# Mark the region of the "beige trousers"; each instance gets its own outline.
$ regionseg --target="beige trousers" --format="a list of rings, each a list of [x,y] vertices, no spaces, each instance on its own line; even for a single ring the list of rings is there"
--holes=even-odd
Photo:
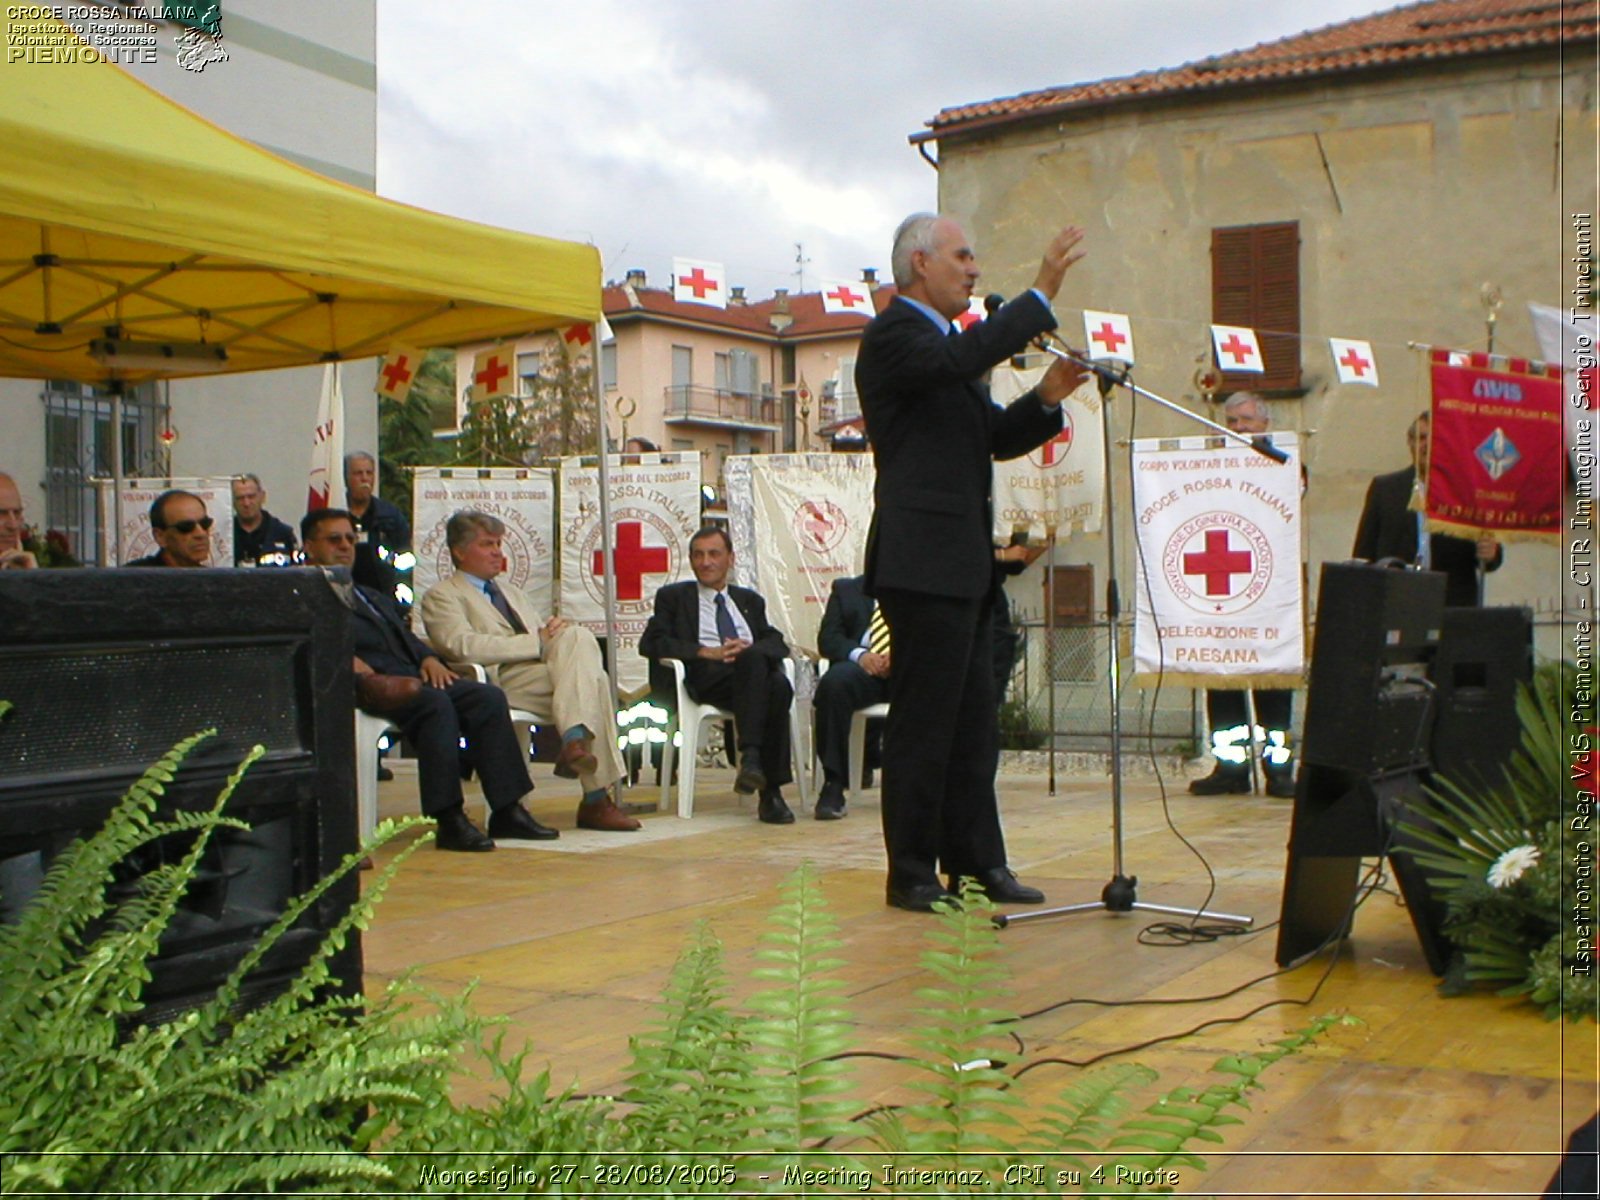
[[[553,723],[561,735],[577,724],[587,727],[593,735],[593,751],[599,764],[595,773],[579,776],[585,792],[609,786],[621,778],[624,769],[617,743],[617,728],[613,700],[597,641],[590,630],[572,623],[545,642],[545,659],[503,664],[497,668],[498,685],[504,690],[512,707],[529,711],[540,721]]]

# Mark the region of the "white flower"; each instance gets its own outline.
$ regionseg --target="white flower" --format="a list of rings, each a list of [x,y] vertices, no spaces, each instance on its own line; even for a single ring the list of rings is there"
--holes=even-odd
[[[1539,861],[1539,851],[1534,845],[1519,845],[1501,854],[1489,868],[1487,879],[1491,886],[1498,889],[1507,887],[1516,882],[1524,873],[1537,865]]]

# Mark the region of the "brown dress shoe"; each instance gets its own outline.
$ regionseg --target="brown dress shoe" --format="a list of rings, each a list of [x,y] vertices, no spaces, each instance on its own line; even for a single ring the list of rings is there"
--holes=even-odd
[[[583,829],[622,832],[638,830],[642,827],[640,821],[621,810],[609,794],[598,802],[580,805],[577,810],[576,827]]]
[[[580,738],[563,744],[558,754],[554,767],[554,774],[561,778],[574,779],[583,774],[592,773],[598,769],[598,761],[592,750],[592,738]]]

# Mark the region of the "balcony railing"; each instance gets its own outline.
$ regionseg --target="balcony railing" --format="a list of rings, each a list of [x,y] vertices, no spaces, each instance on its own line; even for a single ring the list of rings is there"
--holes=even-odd
[[[667,422],[701,423],[736,428],[756,428],[772,431],[780,430],[780,406],[776,398],[694,385],[672,385],[664,389],[664,417]]]

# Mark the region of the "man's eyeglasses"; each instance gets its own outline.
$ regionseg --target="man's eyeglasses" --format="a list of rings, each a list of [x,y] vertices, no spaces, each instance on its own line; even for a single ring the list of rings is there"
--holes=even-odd
[[[214,519],[210,515],[197,519],[185,519],[162,525],[159,528],[176,532],[182,535],[192,534],[197,527],[206,531],[210,531],[214,524]]]

